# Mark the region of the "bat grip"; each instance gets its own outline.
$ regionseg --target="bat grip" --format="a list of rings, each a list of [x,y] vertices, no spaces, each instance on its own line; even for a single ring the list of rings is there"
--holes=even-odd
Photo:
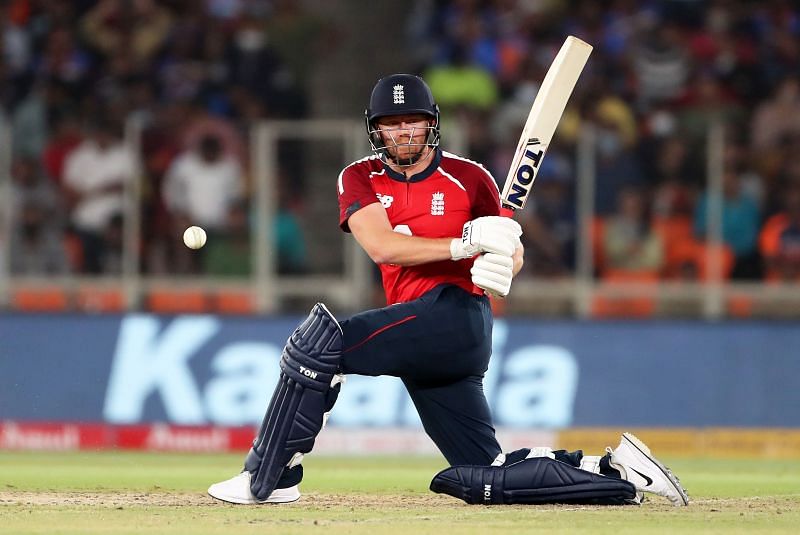
[[[500,216],[511,218],[513,218],[515,211],[514,209],[507,206],[501,206],[500,211]]]

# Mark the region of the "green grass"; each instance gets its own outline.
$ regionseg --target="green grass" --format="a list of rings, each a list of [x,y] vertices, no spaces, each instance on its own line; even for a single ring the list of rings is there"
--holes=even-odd
[[[204,494],[209,483],[232,476],[241,464],[242,455],[194,455],[122,453],[24,453],[0,452],[0,534],[210,534],[319,533],[324,535],[429,533],[438,535],[549,532],[626,533],[704,533],[797,532],[800,521],[800,461],[712,460],[666,460],[689,490],[693,503],[687,508],[674,508],[656,496],[640,507],[513,506],[468,506],[452,498],[430,493],[427,489],[431,476],[444,465],[440,458],[357,457],[337,458],[308,456],[305,463],[304,497],[295,504],[280,506],[233,506],[215,502]]]

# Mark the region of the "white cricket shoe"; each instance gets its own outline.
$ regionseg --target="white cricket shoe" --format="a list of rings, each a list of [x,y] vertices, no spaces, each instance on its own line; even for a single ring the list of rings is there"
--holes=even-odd
[[[679,479],[663,464],[652,456],[649,448],[639,439],[632,434],[627,432],[622,435],[620,444],[616,450],[607,447],[607,452],[611,454],[610,462],[612,466],[620,471],[623,478],[635,485],[638,491],[649,492],[668,498],[676,506],[685,506],[689,504],[689,498],[685,490],[681,485]]]
[[[214,498],[227,502],[237,504],[289,503],[296,501],[300,498],[299,485],[274,490],[265,500],[258,500],[252,493],[250,488],[251,474],[245,470],[230,479],[211,485],[208,490],[208,494]]]

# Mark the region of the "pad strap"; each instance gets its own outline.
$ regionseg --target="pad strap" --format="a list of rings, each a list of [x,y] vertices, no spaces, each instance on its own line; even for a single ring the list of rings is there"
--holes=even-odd
[[[583,456],[581,460],[580,469],[588,471],[594,473],[600,473],[600,464],[601,456]]]

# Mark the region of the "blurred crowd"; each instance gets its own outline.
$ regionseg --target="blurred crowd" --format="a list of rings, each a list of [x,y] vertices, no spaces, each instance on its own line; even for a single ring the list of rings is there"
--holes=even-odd
[[[298,54],[298,43],[314,43],[318,21],[292,1],[191,0],[8,0],[0,3],[3,54],[0,58],[0,120],[11,127],[13,139],[11,167],[13,224],[10,240],[10,265],[13,274],[118,274],[122,268],[123,222],[126,215],[124,196],[141,190],[141,270],[145,273],[203,273],[222,276],[241,276],[250,273],[251,210],[248,202],[250,186],[247,127],[255,121],[270,118],[303,118],[309,113],[304,78],[309,62]],[[292,174],[299,167],[288,162],[283,173],[275,239],[284,252],[280,268],[285,273],[305,270],[304,240],[297,221],[302,177]],[[193,255],[179,243],[183,227],[199,224],[215,237],[201,253]]]
[[[571,1],[547,0],[418,0],[407,28],[417,70],[429,81],[447,120],[457,117],[468,125],[469,153],[487,165],[502,184],[520,131],[543,76],[566,36],[575,35],[594,45],[594,50],[538,176],[532,198],[521,216],[527,248],[525,272],[540,276],[562,276],[574,273],[577,227],[575,149],[579,136],[590,123],[594,127],[596,155],[595,217],[592,227],[594,263],[598,277],[644,280],[679,279],[701,280],[709,275],[706,253],[713,249],[722,256],[722,275],[736,279],[797,280],[800,275],[800,165],[796,157],[800,144],[800,8],[792,1],[687,0],[593,0]],[[724,244],[713,248],[708,239],[708,131],[717,122],[723,131],[721,232]]]
[[[706,252],[720,251],[724,276],[744,280],[796,280],[800,275],[800,139],[800,9],[792,1],[697,0],[419,0],[409,3],[405,48],[412,68],[427,79],[443,111],[443,131],[465,124],[469,156],[486,164],[501,183],[539,84],[566,35],[577,35],[595,47],[538,177],[533,197],[520,215],[528,252],[524,276],[566,277],[575,272],[577,227],[575,150],[581,134],[593,125],[596,154],[595,216],[592,226],[594,262],[598,277],[703,280],[709,272]],[[13,232],[10,237],[10,266],[16,274],[117,274],[122,268],[126,193],[141,191],[141,271],[147,274],[184,273],[245,277],[251,270],[250,238],[253,224],[247,126],[260,119],[309,117],[313,103],[309,101],[310,55],[327,23],[293,0],[7,0],[1,3],[0,121],[12,127]],[[275,234],[282,274],[309,270],[302,227],[304,174],[296,146],[282,150]],[[708,132],[713,124],[721,125],[725,146],[722,162],[721,248],[708,243],[708,212],[716,212],[708,197]],[[212,237],[200,255],[190,253],[178,240],[188,224],[203,225]],[[390,65],[371,65],[384,73],[397,69]],[[358,59],[375,63],[381,54]]]

